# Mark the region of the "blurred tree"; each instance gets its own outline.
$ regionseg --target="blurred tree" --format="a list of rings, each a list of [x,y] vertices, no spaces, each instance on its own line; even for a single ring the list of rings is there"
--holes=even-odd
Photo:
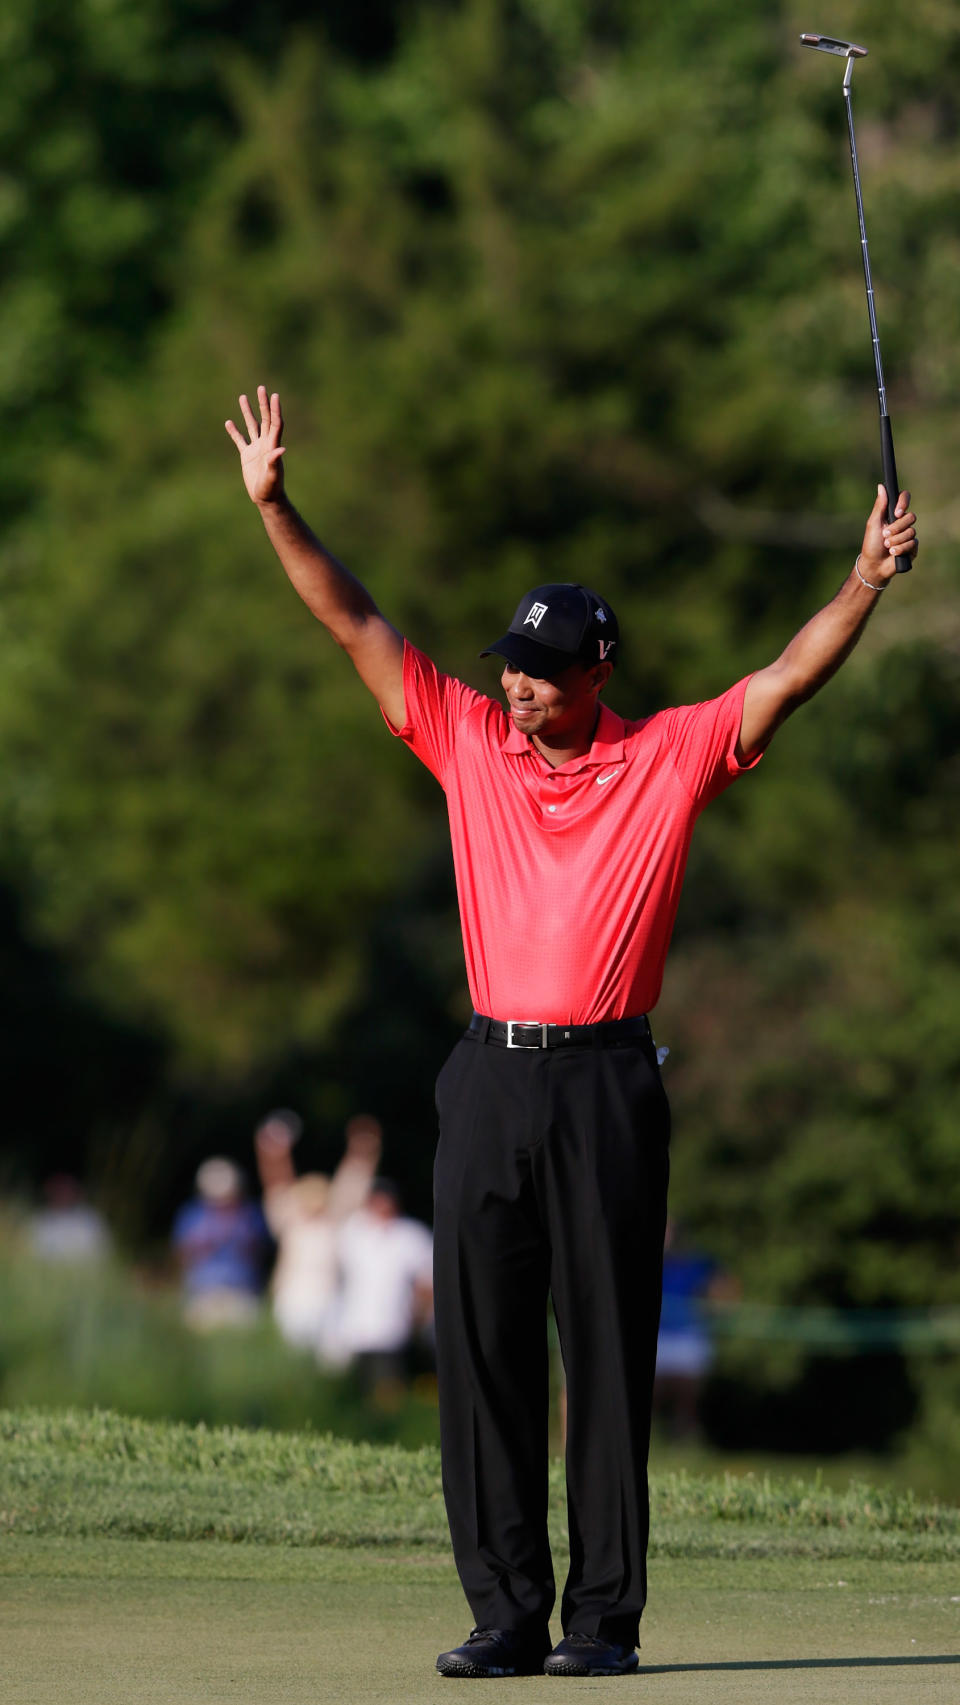
[[[0,1196],[24,1192],[57,1172],[84,1179],[94,1175],[103,1204],[113,1210],[120,1238],[131,1243],[143,1232],[142,1199],[164,1166],[161,1154],[140,1153],[139,1176],[131,1176],[124,1159],[131,1151],[130,1137],[149,1106],[163,1090],[166,1062],[158,1038],[119,1017],[105,1015],[78,987],[60,957],[28,938],[14,894],[0,887],[0,1080],[4,1085],[3,1119],[0,1134]]]
[[[126,374],[143,357],[145,342],[161,315],[178,300],[177,266],[182,235],[204,177],[235,136],[235,121],[219,67],[243,49],[267,67],[276,61],[290,30],[315,22],[317,8],[303,0],[284,0],[282,27],[271,0],[45,0],[26,6],[6,6],[0,26],[0,245],[5,283],[0,309],[0,405],[30,419],[30,431],[14,440],[0,463],[0,494],[5,508],[28,501],[39,472],[37,442],[74,439],[81,425],[85,387],[102,374]],[[366,62],[380,60],[395,47],[398,22],[409,8],[400,0],[368,0],[361,10],[342,0],[328,0],[322,10],[324,35],[344,53]]]

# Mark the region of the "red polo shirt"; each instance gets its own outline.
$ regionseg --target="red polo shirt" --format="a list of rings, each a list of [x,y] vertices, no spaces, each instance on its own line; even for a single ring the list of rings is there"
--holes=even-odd
[[[582,1024],[648,1012],[658,1000],[693,829],[699,811],[745,769],[735,757],[747,677],[714,701],[659,712],[641,721],[625,722],[603,705],[590,752],[554,769],[496,702],[445,674],[408,642],[404,656],[405,727],[394,731],[438,779],[446,792],[469,987],[475,1010],[494,1018]]]

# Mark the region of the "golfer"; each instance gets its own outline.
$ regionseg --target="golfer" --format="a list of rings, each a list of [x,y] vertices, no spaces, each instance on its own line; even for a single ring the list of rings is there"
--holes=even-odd
[[[639,1621],[645,1603],[648,1512],[646,1471],[667,1194],[669,1117],[647,1015],[657,1001],[694,823],[703,807],[757,761],[783,720],[822,686],[849,655],[895,571],[895,559],[917,549],[907,492],[888,526],[882,488],[869,516],[859,558],[835,598],[800,631],[777,660],[710,701],[624,722],[600,701],[619,651],[617,617],[604,599],[581,585],[543,585],[524,596],[506,632],[486,647],[501,659],[505,707],[442,672],[383,618],[367,591],[318,541],[284,495],[281,400],[258,388],[259,420],[245,395],[239,399],[247,436],[228,420],[247,488],[293,587],[349,657],[394,732],[438,778],[447,797],[467,969],[475,1015],[437,1079],[440,1136],[435,1167],[435,1295],[443,1483],[457,1569],[477,1626],[463,1644],[437,1658],[447,1676],[616,1675],[636,1669]],[[563,1638],[552,1651],[548,1625],[556,1596],[547,1532],[547,1293],[554,1299],[568,1389],[567,1477],[570,1565],[561,1603]]]

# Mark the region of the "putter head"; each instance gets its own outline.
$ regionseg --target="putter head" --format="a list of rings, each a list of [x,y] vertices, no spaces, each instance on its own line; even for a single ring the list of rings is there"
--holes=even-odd
[[[800,39],[802,44],[815,49],[848,58],[866,57],[868,52],[866,48],[860,45],[813,33],[802,33]]]

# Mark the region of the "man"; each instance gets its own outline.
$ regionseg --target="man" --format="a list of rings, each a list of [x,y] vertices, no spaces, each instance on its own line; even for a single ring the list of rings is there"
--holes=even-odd
[[[185,1321],[198,1332],[229,1326],[245,1327],[259,1318],[264,1269],[270,1245],[269,1233],[259,1205],[248,1198],[245,1176],[230,1158],[214,1155],[203,1162],[196,1173],[194,1197],[180,1207],[175,1217],[171,1237],[183,1278]]]
[[[711,1256],[688,1243],[682,1226],[668,1218],[665,1234],[661,1308],[653,1402],[654,1415],[666,1424],[673,1440],[693,1440],[699,1431],[701,1392],[713,1360],[713,1324],[704,1304],[727,1305],[739,1300],[740,1288],[736,1279],[721,1270]]]
[[[409,1382],[411,1351],[417,1332],[432,1322],[432,1237],[428,1227],[404,1214],[398,1187],[386,1178],[373,1179],[366,1203],[344,1225],[339,1252],[343,1303],[339,1322],[340,1342],[344,1356],[349,1359],[365,1391],[387,1408]]]
[[[340,1340],[340,1260],[343,1229],[351,1216],[366,1205],[382,1149],[382,1130],[378,1121],[367,1115],[356,1115],[347,1122],[345,1149],[332,1177],[319,1173],[297,1174],[292,1153],[302,1131],[302,1119],[289,1109],[274,1110],[255,1130],[254,1146],[262,1189],[264,1215],[278,1250],[271,1284],[274,1318],[283,1337],[295,1348],[311,1350],[321,1364],[341,1368],[346,1358]]]
[[[914,518],[902,493],[891,526],[879,490],[857,563],[836,597],[799,632],[778,660],[712,701],[625,723],[599,702],[617,657],[618,623],[606,601],[579,585],[538,587],[523,599],[507,633],[487,649],[502,657],[507,710],[440,672],[383,618],[369,594],[315,538],[284,495],[281,400],[258,387],[259,423],[246,397],[239,398],[248,435],[225,423],[240,453],[246,487],[295,590],[348,655],[393,729],[440,780],[447,795],[473,1019],[437,1080],[440,1134],[435,1173],[435,1303],[444,1491],[457,1566],[477,1626],[468,1640],[436,1661],[445,1676],[614,1675],[636,1669],[648,1523],[646,1468],[666,1206],[669,1118],[646,1015],[656,1002],[693,827],[701,807],[756,761],[783,720],[823,685],[851,652],[900,555],[915,551]],[[564,1638],[552,1652],[548,1630],[555,1588],[547,1536],[547,1365],[545,1313],[552,1293],[568,1385],[567,1481],[571,1563],[561,1605]]]

